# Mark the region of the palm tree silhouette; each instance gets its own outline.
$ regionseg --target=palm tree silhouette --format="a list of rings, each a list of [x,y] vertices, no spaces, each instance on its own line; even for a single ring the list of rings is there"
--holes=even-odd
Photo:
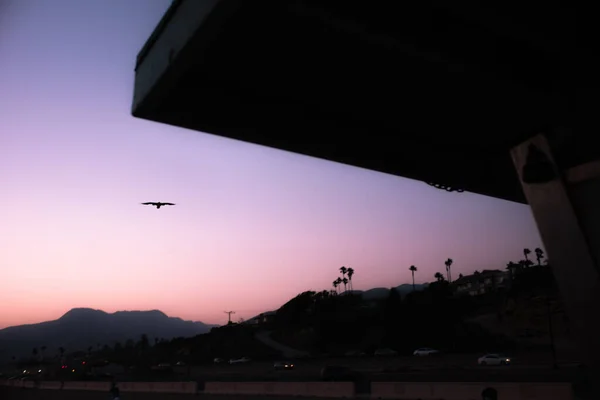
[[[450,258],[448,258],[445,262],[445,263],[447,274],[448,281],[451,282],[451,267],[453,263],[453,260]]]
[[[538,265],[539,266],[541,266],[541,261],[544,257],[544,253],[542,249],[541,248],[537,248],[533,251],[535,252]]]
[[[343,283],[342,278],[338,277],[335,282],[336,282],[337,286],[341,285]]]
[[[344,285],[344,292],[348,291],[347,290],[347,285],[349,281],[348,279],[344,277],[342,280],[342,282]]]
[[[439,282],[443,281],[444,279],[444,275],[442,273],[438,272],[436,272],[434,276],[435,279]]]
[[[528,256],[531,252],[531,250],[527,248],[524,248],[523,251],[523,255],[524,253],[525,260],[529,261]]]
[[[338,284],[339,286],[337,279],[333,281],[333,285],[336,295],[338,292]]]
[[[352,279],[352,278],[354,274],[354,269],[352,268],[348,268],[346,272],[347,272],[348,277],[349,285],[351,291],[353,290]]]
[[[415,279],[414,274],[417,270],[417,267],[413,265],[412,264],[409,268],[412,274],[412,281],[413,291],[415,291]]]
[[[344,279],[347,272],[347,268],[344,266],[342,266],[339,270],[342,275],[342,279],[343,277]]]

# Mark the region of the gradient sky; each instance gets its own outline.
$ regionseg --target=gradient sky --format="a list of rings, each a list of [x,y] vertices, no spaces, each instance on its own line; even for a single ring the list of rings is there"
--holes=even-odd
[[[410,281],[409,265],[417,265],[416,281],[430,281],[448,257],[454,258],[454,276],[479,269],[504,268],[508,261],[521,259],[523,247],[536,248],[542,245],[528,207],[479,195],[448,193],[418,182],[137,119],[130,115],[136,55],[171,2],[167,0],[0,0],[0,248],[0,327],[56,319],[72,307],[89,307],[112,311],[128,309],[159,309],[170,315],[212,323],[226,322],[225,310],[237,310],[236,319],[276,308],[300,291],[329,289],[341,265],[355,268],[354,288],[390,287]],[[138,204],[144,201],[171,201],[178,206],[158,210]]]

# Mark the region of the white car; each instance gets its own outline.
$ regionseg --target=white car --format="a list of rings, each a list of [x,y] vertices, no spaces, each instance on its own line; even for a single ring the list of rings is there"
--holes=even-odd
[[[434,355],[439,353],[439,351],[431,348],[420,348],[416,350],[413,353],[414,356],[425,356]]]
[[[486,354],[478,359],[478,365],[484,366],[488,365],[492,366],[505,365],[510,365],[511,361],[512,360],[508,357],[498,354]]]
[[[375,356],[397,356],[398,354],[395,350],[387,348],[380,348],[382,349],[377,349],[374,353]]]
[[[246,357],[243,357],[239,359],[233,359],[229,360],[229,364],[236,364],[243,363],[247,363],[251,361],[250,358]]]

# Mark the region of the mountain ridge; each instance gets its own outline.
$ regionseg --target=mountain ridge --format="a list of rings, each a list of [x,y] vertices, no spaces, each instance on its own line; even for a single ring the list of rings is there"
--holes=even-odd
[[[211,328],[218,326],[196,321],[189,321],[176,317],[170,317],[160,310],[143,310],[120,311],[109,313],[97,309],[78,307],[68,311],[59,318],[54,320],[31,324],[12,326],[0,330],[0,359],[31,355],[34,348],[40,349],[43,345],[54,355],[60,346],[70,351],[86,350],[90,346],[95,348],[99,345],[113,345],[118,342],[123,343],[129,339],[137,340],[145,333],[151,342],[156,339],[171,339],[177,337],[190,337],[209,332]]]

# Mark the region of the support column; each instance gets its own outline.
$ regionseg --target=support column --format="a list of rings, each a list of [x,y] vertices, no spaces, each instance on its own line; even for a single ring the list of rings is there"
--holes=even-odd
[[[545,136],[539,135],[511,149],[511,155],[526,197],[530,206],[548,256],[549,261],[569,317],[572,333],[578,344],[581,359],[593,374],[594,380],[600,377],[597,373],[600,369],[600,181],[600,160],[582,164],[564,171],[560,171]]]

